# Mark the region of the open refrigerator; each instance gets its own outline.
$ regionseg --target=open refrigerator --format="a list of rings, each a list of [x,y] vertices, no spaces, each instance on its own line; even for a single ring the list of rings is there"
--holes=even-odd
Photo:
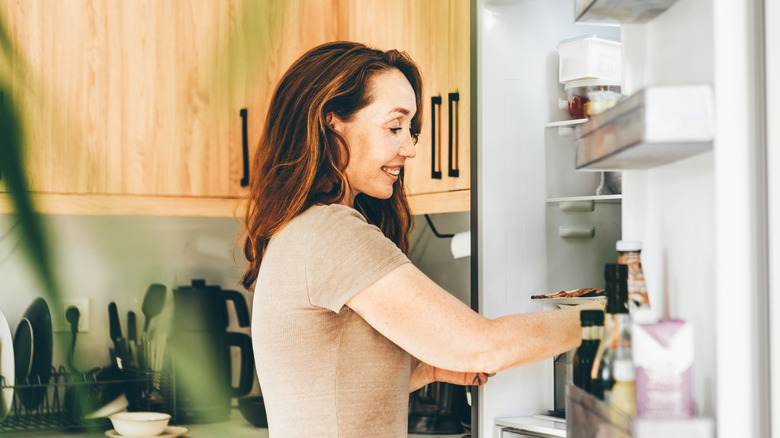
[[[694,395],[696,415],[715,419],[716,434],[722,436],[771,436],[772,412],[780,410],[771,400],[780,386],[770,379],[770,357],[780,356],[780,349],[773,346],[780,306],[770,299],[770,289],[777,290],[777,255],[780,244],[775,236],[778,206],[778,157],[767,144],[777,144],[776,129],[767,121],[777,103],[776,81],[769,72],[778,72],[778,33],[765,24],[778,17],[777,5],[761,0],[687,0],[647,2],[605,0],[600,3],[665,3],[662,12],[637,23],[607,26],[575,21],[579,0],[475,0],[477,55],[476,183],[474,187],[475,216],[473,261],[479,312],[490,318],[545,309],[529,296],[582,287],[603,287],[603,264],[616,261],[615,241],[621,239],[643,241],[642,259],[651,302],[660,314],[693,322],[695,329]],[[558,43],[588,33],[614,38],[622,43],[622,94],[631,96],[654,87],[689,85],[710,88],[713,138],[693,154],[675,156],[647,166],[621,166],[622,188],[620,195],[595,195],[601,176],[598,166],[577,166],[576,135],[555,124],[571,118],[557,103],[566,94],[558,79]],[[547,361],[500,373],[478,392],[478,437],[500,437],[496,420],[545,414],[553,408],[553,361]],[[565,238],[564,227],[582,231],[593,238]],[[565,210],[592,201],[593,211]]]

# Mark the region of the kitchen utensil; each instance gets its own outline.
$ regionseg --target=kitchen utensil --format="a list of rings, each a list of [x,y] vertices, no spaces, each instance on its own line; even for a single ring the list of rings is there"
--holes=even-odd
[[[268,427],[267,416],[265,409],[263,397],[259,396],[249,396],[245,397],[238,398],[238,404],[240,412],[245,419],[255,427]]]
[[[137,321],[135,312],[129,310],[127,318],[127,331],[128,329],[127,338],[127,350],[128,358],[130,362],[130,366],[137,367],[139,366],[139,359],[137,353]]]
[[[3,386],[2,393],[0,396],[0,423],[8,416],[11,409],[13,400],[15,379],[15,357],[13,344],[13,340],[9,324],[4,314],[0,311],[0,376],[3,376],[0,380],[0,386]]]
[[[148,289],[144,298],[142,306],[142,311],[145,317],[144,332],[148,331],[150,320],[161,312],[164,305],[167,291],[166,285],[158,284],[151,284]]]
[[[117,356],[120,360],[119,364],[121,368],[123,362],[127,360],[127,354],[122,341],[123,341],[121,326],[117,306],[115,302],[110,302],[108,306],[109,320],[109,330],[111,341],[113,342],[115,351]]]
[[[17,330],[17,335],[14,339],[14,347],[17,352],[22,352],[22,366],[30,353],[33,359],[29,366],[29,372],[25,375],[17,372],[17,382],[30,387],[24,387],[17,385],[16,391],[22,403],[28,410],[32,411],[36,409],[46,395],[46,384],[48,383],[52,367],[53,341],[51,315],[47,303],[41,298],[36,298],[25,312]]]
[[[119,319],[117,306],[115,302],[110,302],[108,306],[109,320],[109,327],[111,340],[116,344],[117,340],[122,337],[121,330],[120,320]]]
[[[156,436],[162,433],[168,425],[171,415],[163,413],[153,412],[121,412],[110,415],[109,417],[115,429],[121,436],[128,437],[149,437]]]
[[[128,332],[127,337],[128,341],[137,342],[137,326],[136,315],[134,311],[129,311],[127,317],[127,321],[128,323],[127,328]]]
[[[71,328],[72,340],[71,346],[67,358],[68,365],[73,372],[77,371],[75,366],[74,359],[75,348],[78,329],[78,324],[80,317],[80,313],[77,307],[71,305],[66,311],[65,317]]]

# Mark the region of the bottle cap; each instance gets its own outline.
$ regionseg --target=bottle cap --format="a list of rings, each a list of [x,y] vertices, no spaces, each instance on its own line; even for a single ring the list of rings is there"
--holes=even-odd
[[[585,327],[588,326],[602,326],[604,323],[604,316],[603,311],[599,310],[584,310],[580,312],[580,316],[581,326]]]
[[[642,242],[635,240],[620,240],[616,242],[616,250],[621,252],[626,251],[642,251]]]

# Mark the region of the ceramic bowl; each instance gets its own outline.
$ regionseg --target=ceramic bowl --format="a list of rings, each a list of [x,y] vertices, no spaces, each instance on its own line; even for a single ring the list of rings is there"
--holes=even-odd
[[[125,437],[148,437],[161,434],[167,427],[171,417],[169,414],[154,412],[120,412],[109,416],[116,432]]]

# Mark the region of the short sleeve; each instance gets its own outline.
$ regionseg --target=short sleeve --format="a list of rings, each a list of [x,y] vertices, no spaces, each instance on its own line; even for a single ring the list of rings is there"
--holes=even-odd
[[[362,215],[353,208],[341,205],[319,206],[322,211],[317,219],[313,221],[308,235],[305,262],[306,281],[310,303],[315,306],[329,309],[338,313],[350,298],[374,283],[399,266],[409,261],[402,251],[375,226],[368,223]]]

